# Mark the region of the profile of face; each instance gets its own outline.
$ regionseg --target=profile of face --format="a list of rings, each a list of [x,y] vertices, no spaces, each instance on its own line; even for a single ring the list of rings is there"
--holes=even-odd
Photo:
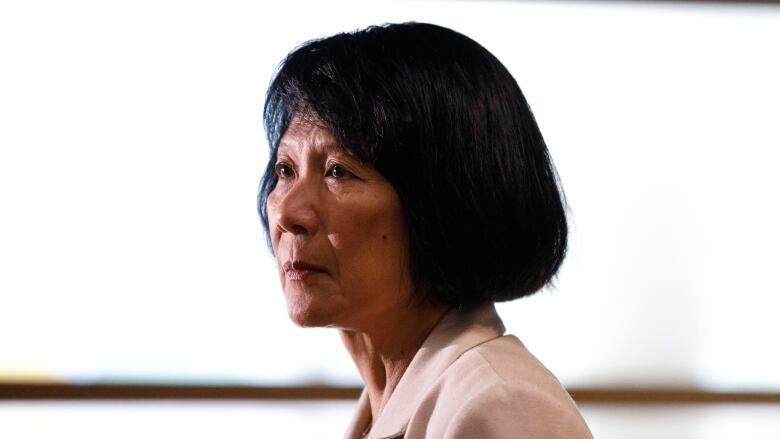
[[[374,323],[382,314],[408,305],[412,287],[408,266],[408,234],[400,201],[394,188],[373,166],[360,162],[340,146],[330,131],[321,124],[295,117],[280,142],[275,169],[278,180],[267,201],[270,234],[290,318],[300,326],[326,326],[347,329],[364,329]]]

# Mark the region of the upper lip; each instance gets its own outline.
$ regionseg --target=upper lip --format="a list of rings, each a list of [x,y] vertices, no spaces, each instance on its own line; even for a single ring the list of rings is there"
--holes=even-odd
[[[309,263],[304,261],[294,260],[289,260],[284,263],[282,268],[286,272],[293,270],[324,271],[323,272],[327,271],[325,267]]]

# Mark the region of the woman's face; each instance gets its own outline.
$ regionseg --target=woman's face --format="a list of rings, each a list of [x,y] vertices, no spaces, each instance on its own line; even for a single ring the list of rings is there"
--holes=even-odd
[[[280,142],[275,170],[279,180],[267,200],[269,226],[281,281],[291,319],[301,326],[330,326],[348,329],[360,329],[375,323],[384,313],[407,306],[412,287],[408,270],[408,237],[401,205],[396,192],[389,182],[371,166],[362,164],[341,148],[327,128],[295,118]]]

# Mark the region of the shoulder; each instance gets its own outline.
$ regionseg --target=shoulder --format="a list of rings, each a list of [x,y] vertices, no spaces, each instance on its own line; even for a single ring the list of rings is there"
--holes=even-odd
[[[483,343],[467,351],[448,367],[427,399],[432,408],[427,428],[439,430],[433,437],[456,438],[592,438],[574,402],[555,377],[514,336],[504,336]]]

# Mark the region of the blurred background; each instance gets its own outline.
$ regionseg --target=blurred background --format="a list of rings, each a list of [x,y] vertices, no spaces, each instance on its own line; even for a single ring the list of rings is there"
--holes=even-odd
[[[272,258],[266,248],[255,207],[256,188],[268,155],[261,119],[265,89],[276,66],[289,50],[307,40],[384,22],[425,21],[448,26],[479,41],[511,70],[533,109],[559,172],[570,205],[571,252],[555,285],[530,298],[499,306],[506,325],[559,377],[579,403],[597,438],[780,438],[780,282],[778,278],[780,158],[780,2],[502,1],[275,2],[142,0],[132,1],[0,1],[0,438],[96,437],[339,437],[348,423],[361,382],[335,331],[297,328],[288,321]]]

